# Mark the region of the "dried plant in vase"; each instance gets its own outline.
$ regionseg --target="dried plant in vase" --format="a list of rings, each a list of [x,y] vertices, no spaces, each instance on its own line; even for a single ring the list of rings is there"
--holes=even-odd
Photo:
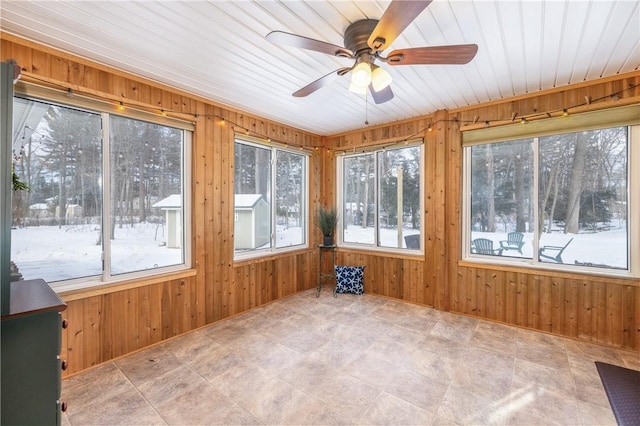
[[[316,210],[315,221],[317,225],[320,229],[324,238],[323,241],[323,245],[330,246],[334,244],[334,235],[335,231],[338,221],[338,215],[337,210],[333,207],[328,208],[326,207],[320,207]]]

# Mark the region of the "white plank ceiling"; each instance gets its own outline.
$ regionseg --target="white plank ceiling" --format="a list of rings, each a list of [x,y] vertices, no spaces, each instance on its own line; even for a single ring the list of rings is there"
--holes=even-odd
[[[349,74],[303,99],[290,95],[312,81],[339,68],[352,65],[352,60],[270,43],[265,37],[270,31],[281,30],[343,46],[343,32],[349,24],[362,19],[379,19],[389,4],[389,0],[347,1],[262,1],[42,1],[2,0],[0,4],[0,30],[164,83],[208,99],[321,135],[330,135],[364,127],[365,118],[373,125],[429,114],[442,109],[451,109],[638,70],[640,65],[640,2],[635,0],[557,1],[488,0],[484,1],[436,0],[412,22],[385,53],[400,48],[474,43],[479,46],[478,55],[467,65],[384,66],[393,77],[394,100],[378,105],[348,90]]]

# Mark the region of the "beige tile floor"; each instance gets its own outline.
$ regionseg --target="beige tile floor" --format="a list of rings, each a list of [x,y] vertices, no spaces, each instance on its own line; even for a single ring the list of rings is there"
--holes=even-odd
[[[97,424],[107,425],[283,424],[326,425],[340,424],[423,425],[511,424],[534,425],[616,425],[614,418],[594,364],[595,359],[640,370],[638,353],[620,351],[369,295],[340,295],[335,299],[327,289],[317,299],[313,289],[214,324],[63,380],[63,398],[69,405],[62,424],[80,425]]]

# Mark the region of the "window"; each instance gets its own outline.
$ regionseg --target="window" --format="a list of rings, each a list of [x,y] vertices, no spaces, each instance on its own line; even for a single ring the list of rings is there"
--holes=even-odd
[[[422,212],[422,144],[412,144],[401,148],[383,149],[357,154],[344,155],[338,158],[338,187],[340,211],[340,242],[347,245],[351,244],[378,248],[420,250]]]
[[[186,188],[187,179],[185,161],[190,133],[181,129],[136,119],[30,99],[15,97],[14,102],[14,170],[19,179],[30,187],[30,191],[13,192],[12,259],[25,279],[42,278],[59,288],[74,288],[131,277],[158,273],[188,266],[188,231],[185,227],[185,206],[189,205]]]
[[[307,244],[307,209],[308,155],[306,154],[264,144],[247,138],[235,140],[235,174],[234,183],[235,193],[234,216],[234,244],[236,258],[251,257],[275,251],[300,247]]]
[[[638,230],[632,229],[640,215],[637,206],[638,181],[631,178],[630,170],[639,166],[637,127],[617,126],[566,133],[561,133],[510,141],[477,144],[465,147],[465,236],[465,256],[557,268],[616,273],[628,273],[636,267],[638,247],[632,235]]]

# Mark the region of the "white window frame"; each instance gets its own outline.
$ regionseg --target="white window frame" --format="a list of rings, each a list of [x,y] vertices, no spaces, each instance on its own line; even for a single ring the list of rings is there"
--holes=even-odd
[[[100,115],[102,126],[102,215],[103,227],[102,274],[51,282],[50,286],[57,292],[97,288],[135,279],[140,279],[183,271],[191,269],[192,253],[191,207],[192,203],[191,180],[192,135],[194,128],[191,123],[139,110],[121,110],[114,104],[108,102],[76,95],[70,98],[63,93],[56,90],[28,84],[20,83],[16,86],[15,97],[93,113]],[[182,133],[182,203],[182,247],[183,263],[151,269],[112,275],[110,269],[110,239],[105,237],[111,231],[104,225],[110,223],[109,196],[110,191],[109,154],[110,147],[109,138],[109,119],[111,115],[119,115],[127,118],[179,129]]]
[[[297,149],[292,149],[278,143],[270,142],[244,135],[236,134],[234,138],[234,148],[236,143],[240,143],[248,146],[253,146],[257,148],[270,150],[271,156],[270,160],[271,164],[271,181],[269,182],[271,199],[270,212],[270,222],[272,231],[270,237],[270,247],[262,249],[258,249],[243,251],[236,251],[234,246],[234,261],[241,261],[264,257],[273,255],[277,253],[284,253],[309,248],[309,190],[310,186],[309,182],[310,176],[309,168],[310,162],[310,153],[304,150]],[[302,188],[303,198],[301,205],[306,209],[303,215],[305,222],[302,231],[303,242],[301,244],[283,247],[277,247],[277,207],[276,202],[277,180],[276,163],[278,151],[300,155],[303,160],[304,174],[302,178]],[[234,216],[233,226],[235,239],[236,227],[237,223],[236,220],[237,216],[234,210]],[[235,196],[235,181],[233,191]]]
[[[420,162],[419,166],[420,180],[419,197],[420,213],[420,250],[406,248],[388,247],[378,245],[379,237],[379,220],[377,206],[374,215],[374,243],[344,242],[344,225],[343,221],[339,221],[336,242],[341,247],[355,248],[380,252],[397,253],[407,255],[424,256],[424,243],[425,239],[424,230],[424,165],[425,147],[424,142],[421,138],[420,140],[409,141],[401,145],[395,145],[388,148],[389,150],[416,147],[420,147]],[[374,160],[373,168],[375,175],[374,206],[378,205],[379,188],[378,171],[378,153],[386,151],[387,147],[374,147],[368,149],[342,153],[336,156],[336,181],[337,209],[339,213],[344,211],[344,160],[348,158],[368,154],[372,155]]]
[[[471,185],[471,150],[473,145],[468,145],[463,148],[463,172],[462,209],[461,256],[463,260],[479,263],[495,264],[567,272],[578,272],[592,275],[621,277],[640,277],[640,152],[640,125],[628,125],[628,129],[627,196],[628,201],[627,212],[627,258],[628,269],[624,270],[542,262],[538,258],[539,238],[533,238],[533,258],[503,257],[471,253],[470,193]],[[539,137],[533,137],[534,141],[533,152],[534,163],[533,190],[532,202],[538,206],[538,163],[539,159],[538,150]],[[537,225],[533,233],[537,232],[539,209],[533,208],[534,217],[532,222]],[[563,133],[558,130],[557,134]]]

